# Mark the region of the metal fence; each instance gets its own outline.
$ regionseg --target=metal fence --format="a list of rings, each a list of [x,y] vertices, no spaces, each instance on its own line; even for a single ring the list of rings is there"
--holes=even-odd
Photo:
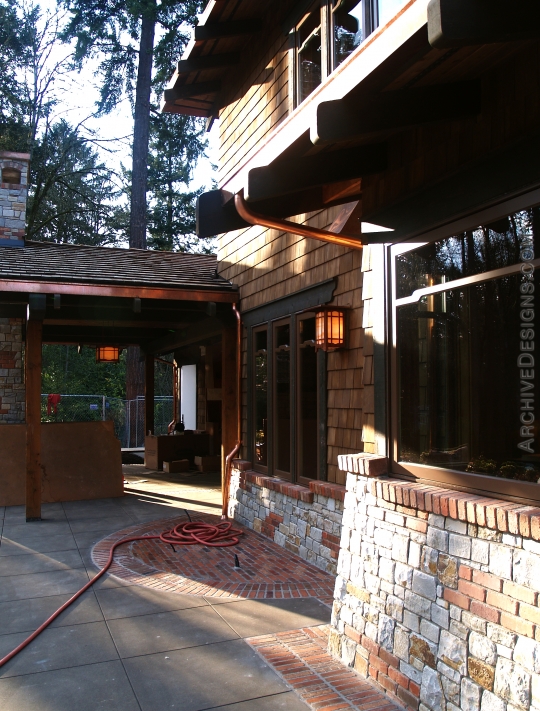
[[[123,448],[144,446],[144,425],[145,397],[140,397],[134,400],[126,400],[119,398],[112,398],[102,395],[60,395],[60,399],[56,406],[49,402],[49,394],[42,394],[41,412],[42,416],[42,422],[83,422],[113,420],[115,433]],[[154,400],[154,434],[167,434],[167,427],[173,416],[173,396],[156,396]]]

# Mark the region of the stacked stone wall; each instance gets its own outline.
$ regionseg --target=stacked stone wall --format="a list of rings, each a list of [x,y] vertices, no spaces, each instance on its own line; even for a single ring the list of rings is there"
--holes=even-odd
[[[381,477],[373,479],[349,470],[330,639],[330,651],[363,675],[377,681],[386,691],[414,711],[516,711],[540,707],[540,509]]]
[[[25,423],[25,393],[23,377],[22,348],[22,319],[0,318],[0,423],[16,424]]]
[[[242,524],[264,535],[276,543],[323,570],[336,575],[345,492],[345,487],[320,481],[312,481],[309,487],[293,484],[247,470],[241,470],[241,466],[249,466],[249,463],[237,462],[232,471],[229,493],[229,515]]]

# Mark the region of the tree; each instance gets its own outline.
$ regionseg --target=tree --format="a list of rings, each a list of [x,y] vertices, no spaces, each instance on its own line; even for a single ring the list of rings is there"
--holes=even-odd
[[[31,239],[90,244],[110,243],[116,239],[111,218],[112,207],[110,199],[115,193],[112,183],[112,174],[99,159],[94,136],[84,128],[84,122],[74,127],[58,115],[63,94],[72,87],[69,69],[70,52],[66,51],[59,37],[63,19],[61,13],[42,13],[39,7],[26,2],[6,5],[0,0],[0,149],[31,153],[26,235]]]
[[[101,97],[98,109],[104,113],[111,111],[126,93],[134,105],[134,123],[132,161],[132,177],[129,243],[131,247],[146,248],[147,209],[146,202],[150,121],[150,104],[152,84],[152,71],[155,66],[157,83],[162,84],[187,38],[179,29],[187,24],[192,24],[200,3],[196,0],[160,0],[62,0],[72,17],[63,35],[66,40],[76,37],[75,61],[80,65],[89,57],[101,56],[98,73],[102,76]],[[161,35],[155,44],[156,27]]]
[[[192,176],[192,167],[203,153],[206,147],[202,126],[192,118],[187,116],[163,114],[151,116],[151,129],[148,190],[150,198],[148,211],[150,243],[151,248],[162,250],[199,251],[200,246],[193,236],[195,232],[195,200],[202,191],[183,191],[182,186],[188,186]]]
[[[27,237],[56,242],[97,245],[116,243],[110,200],[115,192],[111,173],[99,159],[99,155],[80,134],[79,127],[72,127],[63,119],[48,129],[34,147],[31,168],[31,191],[27,214]]]

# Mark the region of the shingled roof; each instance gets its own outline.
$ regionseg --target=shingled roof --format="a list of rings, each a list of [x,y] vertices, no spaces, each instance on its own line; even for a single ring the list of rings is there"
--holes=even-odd
[[[236,287],[228,281],[217,275],[217,259],[215,255],[207,255],[132,249],[127,249],[27,241],[24,247],[0,247],[0,280],[20,281],[65,282],[85,284],[99,284],[159,287],[202,290],[236,291]]]

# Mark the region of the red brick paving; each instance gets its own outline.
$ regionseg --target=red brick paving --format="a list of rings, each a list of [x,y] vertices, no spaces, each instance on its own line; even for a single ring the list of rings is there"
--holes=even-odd
[[[255,637],[246,640],[258,653],[295,691],[310,708],[319,711],[402,711],[402,707],[393,701],[370,682],[360,677],[355,671],[336,660],[326,651],[328,639],[329,626],[320,626]]]
[[[150,587],[183,594],[215,597],[264,599],[273,598],[314,597],[328,604],[332,604],[334,583],[333,576],[317,568],[257,533],[234,522],[234,527],[245,531],[238,545],[226,548],[217,548],[202,546],[175,546],[175,550],[158,540],[133,542],[117,549],[110,573],[125,580]],[[92,553],[93,560],[100,568],[106,562],[111,544],[121,539],[139,535],[152,535],[169,529],[187,519],[181,517],[135,525],[112,534],[96,544]],[[191,516],[194,521],[218,523],[220,517],[194,511]],[[234,554],[238,556],[241,568],[234,568]]]

